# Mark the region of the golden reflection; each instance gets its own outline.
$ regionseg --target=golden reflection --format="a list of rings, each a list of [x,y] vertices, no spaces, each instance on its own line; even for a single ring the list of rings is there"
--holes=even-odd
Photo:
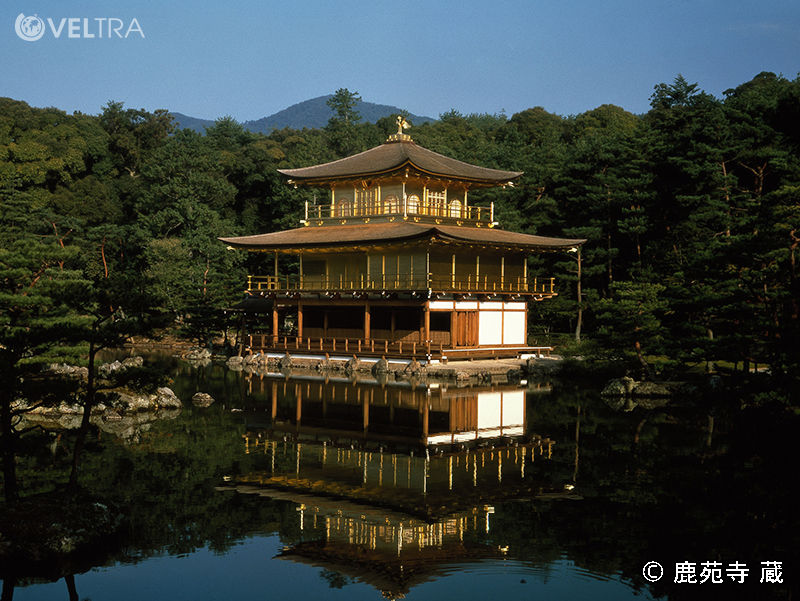
[[[494,502],[549,493],[525,475],[537,454],[550,456],[554,442],[533,434],[526,415],[525,390],[512,384],[462,387],[442,385],[431,387],[406,383],[366,385],[349,381],[336,382],[329,378],[327,385],[287,380],[280,386],[265,385],[264,390],[281,394],[262,399],[270,417],[257,426],[248,427],[243,440],[246,452],[268,454],[267,469],[230,478],[228,484],[240,492],[296,503],[297,524],[302,536],[278,555],[280,559],[313,565],[368,583],[388,598],[402,598],[416,585],[433,577],[449,563],[501,557],[504,550],[483,541],[490,530]]]

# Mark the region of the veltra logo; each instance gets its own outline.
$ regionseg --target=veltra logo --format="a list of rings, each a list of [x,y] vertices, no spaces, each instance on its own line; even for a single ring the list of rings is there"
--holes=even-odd
[[[119,38],[127,38],[132,33],[138,33],[143,39],[145,36],[136,18],[131,19],[126,28],[124,20],[117,18],[62,18],[56,24],[51,18],[47,18],[47,23],[37,15],[26,16],[21,12],[16,19],[15,28],[17,35],[25,41],[36,41],[43,37],[49,25],[50,30],[54,38],[60,38],[64,33],[66,38],[111,38],[115,35]]]

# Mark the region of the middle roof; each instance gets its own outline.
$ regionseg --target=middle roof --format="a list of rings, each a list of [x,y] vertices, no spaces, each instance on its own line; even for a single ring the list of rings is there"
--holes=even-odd
[[[454,226],[423,224],[401,221],[392,223],[359,224],[325,228],[305,227],[285,231],[241,237],[223,238],[219,239],[234,248],[254,251],[293,252],[316,249],[373,247],[379,245],[418,243],[423,241],[462,245],[476,245],[501,249],[534,252],[565,251],[583,244],[586,240],[552,238],[485,228],[466,228]]]

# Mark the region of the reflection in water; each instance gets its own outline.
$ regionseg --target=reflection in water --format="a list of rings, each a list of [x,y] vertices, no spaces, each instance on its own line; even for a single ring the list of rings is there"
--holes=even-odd
[[[492,507],[484,506],[469,512],[456,513],[432,523],[416,518],[362,504],[340,503],[322,498],[304,499],[273,491],[261,492],[265,495],[291,499],[298,503],[297,518],[304,540],[283,549],[277,558],[309,565],[336,572],[349,579],[368,584],[380,590],[386,597],[398,598],[408,593],[412,587],[442,574],[447,565],[503,557],[502,549],[470,540],[470,534],[477,530],[489,532]]]
[[[125,548],[74,579],[82,598],[128,600],[147,598],[261,598],[265,591],[280,599],[338,598],[374,600],[382,594],[430,599],[551,598],[733,598],[786,599],[792,595],[787,585],[759,583],[760,561],[783,561],[787,581],[791,566],[799,564],[795,533],[800,529],[793,491],[800,471],[796,450],[797,416],[780,407],[737,412],[721,404],[710,419],[709,405],[677,402],[661,407],[610,408],[593,388],[558,386],[552,394],[537,394],[548,387],[521,389],[512,385],[457,387],[420,381],[328,379],[233,372],[220,363],[192,366],[175,361],[172,388],[183,401],[202,391],[216,399],[208,408],[185,403],[181,415],[140,428],[136,437],[119,438],[116,432],[94,430],[86,459],[88,493],[121,503],[130,514],[130,539]],[[643,580],[642,566],[656,560],[673,572],[677,561],[743,562],[752,570],[746,584],[677,585],[672,574],[655,584]],[[62,475],[70,433],[42,434],[30,433],[32,453],[19,457],[27,490],[50,490]],[[64,580],[47,584],[11,570],[3,584],[16,601],[67,599]]]
[[[502,557],[505,549],[481,542],[490,531],[494,502],[538,494],[562,495],[525,479],[525,470],[539,457],[551,457],[554,442],[529,433],[526,415],[526,390],[514,385],[453,387],[402,382],[386,385],[325,378],[286,379],[274,377],[250,382],[249,394],[269,406],[270,418],[259,425],[256,412],[249,414],[244,443],[247,454],[263,454],[267,468],[230,478],[229,486],[242,493],[292,501],[297,504],[296,520],[303,537],[280,553],[279,558],[309,564],[373,586],[392,599],[404,596],[413,586],[432,579],[444,565]]]
[[[488,386],[449,387],[445,384],[420,384],[414,381],[404,381],[382,384],[372,381],[353,381],[343,378],[294,378],[262,377],[248,379],[248,396],[257,402],[270,404],[270,420],[264,424],[268,429],[283,429],[287,435],[322,442],[347,438],[352,444],[367,445],[371,443],[408,450],[425,450],[434,445],[440,451],[448,446],[473,447],[492,439],[519,439],[526,434],[525,398],[527,390],[511,384]],[[550,387],[539,387],[544,391]]]

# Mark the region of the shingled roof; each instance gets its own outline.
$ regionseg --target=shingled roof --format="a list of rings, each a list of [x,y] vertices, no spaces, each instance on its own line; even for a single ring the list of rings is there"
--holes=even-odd
[[[298,184],[316,185],[355,178],[370,179],[399,172],[407,168],[425,175],[447,179],[454,179],[471,184],[475,187],[504,185],[512,182],[521,176],[522,172],[505,171],[477,166],[450,158],[419,146],[411,140],[389,140],[383,144],[361,153],[332,162],[303,168],[291,169],[279,169],[278,171]]]
[[[460,244],[479,244],[483,246],[496,246],[500,248],[535,251],[564,251],[583,244],[586,240],[553,238],[510,232],[493,228],[483,228],[436,225],[402,221],[389,223],[358,224],[335,227],[304,227],[285,231],[234,238],[219,239],[234,248],[255,251],[285,251],[306,250],[336,247],[358,247],[366,245],[380,245],[431,240]]]

